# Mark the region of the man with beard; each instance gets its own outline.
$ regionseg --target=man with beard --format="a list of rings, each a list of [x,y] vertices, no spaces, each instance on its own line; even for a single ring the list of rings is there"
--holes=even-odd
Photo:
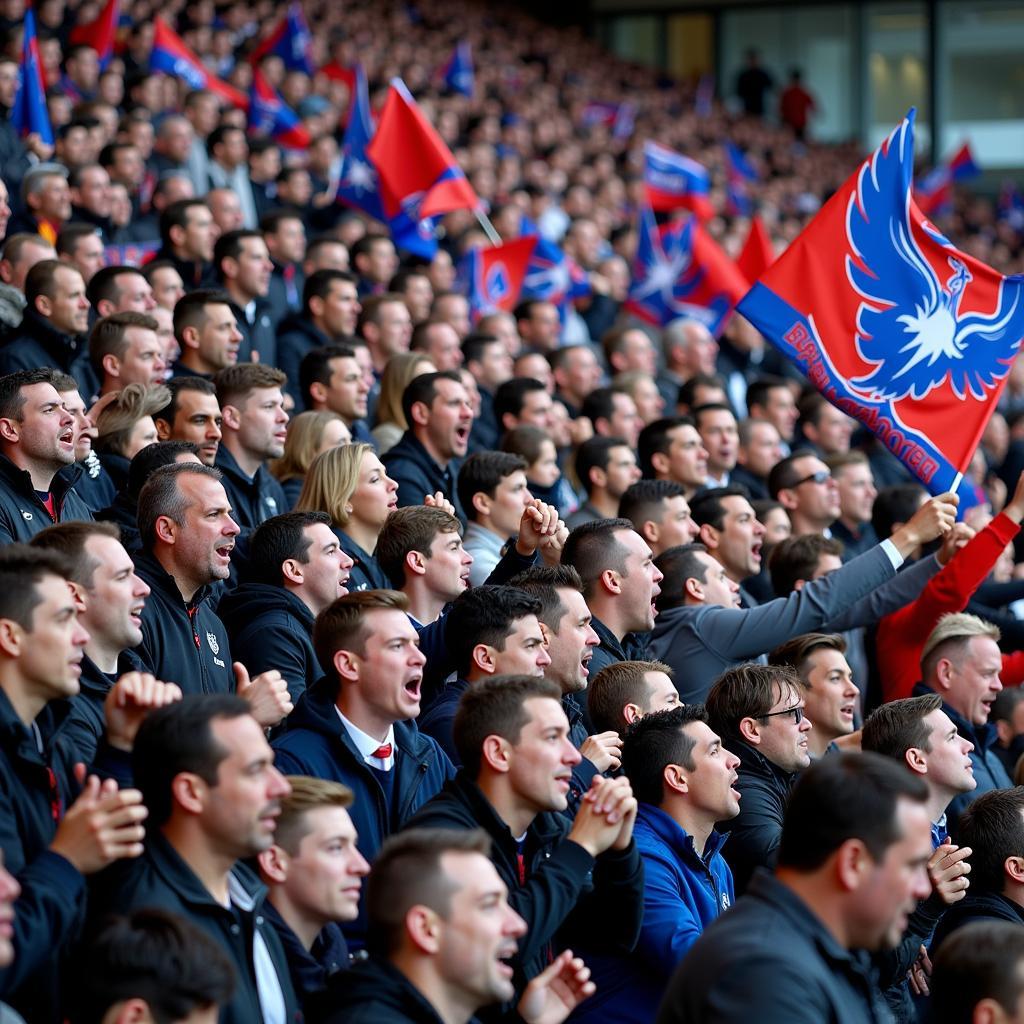
[[[170,404],[164,409],[154,415],[159,440],[189,441],[197,446],[200,460],[204,465],[211,466],[215,464],[223,434],[223,421],[214,383],[202,377],[193,376],[171,377],[167,384],[172,396]]]

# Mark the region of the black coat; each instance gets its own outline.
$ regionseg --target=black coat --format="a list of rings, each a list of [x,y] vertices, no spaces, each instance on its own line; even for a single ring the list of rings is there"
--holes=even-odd
[[[388,962],[372,959],[331,980],[325,1002],[325,1012],[318,1016],[311,1015],[311,1020],[320,1024],[442,1024],[441,1019],[428,1001],[405,976]]]
[[[48,320],[30,308],[25,310],[21,327],[12,333],[11,338],[0,351],[0,376],[20,370],[53,367],[74,377],[84,398],[88,399],[97,391],[96,376],[89,362],[86,335],[68,335],[55,329]]]
[[[509,891],[509,903],[527,922],[528,932],[519,940],[519,951],[514,961],[517,991],[546,967],[556,934],[560,948],[586,938],[589,947],[611,952],[631,952],[639,937],[643,905],[643,866],[634,841],[624,852],[607,851],[595,860],[581,846],[566,839],[572,825],[564,815],[547,811],[536,816],[527,833],[524,852],[526,883],[520,884],[515,837],[476,784],[462,771],[414,816],[407,828],[432,827],[463,829],[483,828],[492,839],[492,862]]]
[[[73,488],[83,470],[77,463],[65,467],[56,474],[51,483],[51,493],[54,499],[55,519],[51,515],[34,490],[30,474],[19,468],[5,456],[0,455],[0,543],[25,542],[56,522],[65,522],[78,520],[92,521],[94,515]]]
[[[438,466],[421,443],[410,430],[406,430],[401,439],[382,458],[387,474],[398,483],[398,506],[417,506],[423,504],[425,497],[440,490],[454,506],[457,517],[465,524],[466,517],[458,498],[456,484],[461,461],[453,460],[445,467]]]
[[[298,313],[294,313],[285,317],[277,326],[277,367],[287,375],[286,391],[291,394],[296,404],[296,413],[308,408],[309,399],[301,390],[299,370],[304,356],[315,349],[333,344],[331,338],[317,328],[308,317]]]
[[[765,872],[756,874],[745,896],[707,928],[678,967],[666,991],[657,1018],[657,1024],[846,1024],[881,1024],[891,1019],[878,993],[867,956],[843,949],[809,908],[787,887]]]
[[[288,505],[280,484],[270,473],[266,466],[261,464],[251,479],[244,473],[227,447],[222,442],[218,448],[215,465],[223,475],[222,481],[232,510],[232,516],[245,534],[249,533],[266,520],[288,510]]]
[[[969,890],[965,898],[946,909],[935,931],[930,944],[932,958],[949,935],[965,925],[979,921],[1001,920],[1018,925],[1024,925],[1024,908],[1001,894],[981,891],[973,892]]]

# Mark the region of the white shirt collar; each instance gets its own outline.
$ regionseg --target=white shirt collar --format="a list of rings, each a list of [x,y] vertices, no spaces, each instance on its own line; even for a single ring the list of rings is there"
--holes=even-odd
[[[335,708],[344,727],[366,763],[371,766],[388,771],[392,769],[394,762],[394,727],[390,726],[386,738],[382,741],[364,732],[344,716],[340,710]],[[386,759],[377,758],[372,755],[382,745],[390,744],[392,748],[392,755]]]

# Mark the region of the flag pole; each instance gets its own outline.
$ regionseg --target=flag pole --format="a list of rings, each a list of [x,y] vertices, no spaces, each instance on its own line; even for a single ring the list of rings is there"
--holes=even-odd
[[[963,478],[963,473],[961,472],[956,474],[956,475],[949,490],[953,493],[956,494],[957,491]]]
[[[473,211],[482,229],[493,246],[501,246],[502,240],[481,206],[477,206]]]

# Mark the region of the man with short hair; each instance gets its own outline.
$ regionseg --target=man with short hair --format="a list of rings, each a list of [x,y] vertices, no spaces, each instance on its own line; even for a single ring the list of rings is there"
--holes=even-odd
[[[301,392],[301,365],[305,356],[313,350],[348,342],[354,333],[360,308],[354,280],[350,274],[335,270],[317,270],[305,282],[302,293],[302,310],[287,316],[277,324],[278,358],[277,364],[288,377],[288,390],[300,410],[308,407],[309,396]]]
[[[843,560],[846,561],[870,548],[877,540],[871,521],[874,502],[877,494],[869,461],[862,452],[852,451],[842,454],[829,456],[826,461],[839,492],[840,515],[829,527],[831,535],[843,544]]]
[[[988,722],[991,705],[1003,687],[1000,679],[1002,656],[998,645],[1000,630],[975,616],[963,613],[951,613],[943,616],[925,642],[921,655],[921,680],[914,689],[913,695],[936,693],[943,699],[942,709],[955,726],[959,735],[973,746],[970,755],[976,787],[955,797],[949,805],[950,834],[955,836],[958,817],[978,796],[995,789],[1008,788],[1013,782],[993,749],[998,731]]]
[[[366,421],[368,410],[368,398],[371,388],[360,365],[355,348],[341,345],[328,345],[310,350],[302,359],[299,369],[299,388],[302,399],[299,405],[314,411],[329,411],[337,414],[344,420],[354,443],[375,443]]]
[[[738,430],[736,416],[727,404],[713,403],[696,407],[692,413],[703,447],[708,453],[707,469],[708,475],[707,487],[727,487],[731,481],[730,476],[736,465],[738,453]]]
[[[363,299],[355,332],[365,340],[371,356],[375,373],[379,379],[392,356],[409,351],[412,329],[412,321],[408,310],[400,295],[392,293],[381,293]]]
[[[388,839],[371,872],[368,902],[376,955],[343,977],[329,1000],[332,1010],[326,1024],[358,1022],[383,1013],[390,1024],[409,1024],[428,1019],[465,1024],[491,1004],[511,1001],[516,990],[503,965],[528,926],[508,902],[508,889],[492,865],[490,840],[482,830],[416,829]],[[517,1018],[528,1024],[558,1024],[595,990],[583,962],[566,949],[529,984],[518,1006]]]
[[[844,413],[818,392],[809,392],[798,404],[800,430],[816,452],[824,459],[849,453],[851,437],[857,424],[855,420]]]
[[[119,312],[151,313],[157,304],[151,286],[144,275],[136,268],[123,265],[104,266],[96,272],[88,284],[86,295],[98,316],[106,317]]]
[[[161,214],[159,224],[161,247],[155,258],[170,261],[179,274],[187,289],[206,288],[213,284],[213,249],[215,237],[212,214],[204,200],[199,198],[186,198],[170,203]]]
[[[767,420],[775,426],[788,455],[790,444],[794,441],[795,430],[799,415],[792,388],[788,382],[780,377],[766,376],[754,380],[747,389],[746,398],[748,414],[751,418]]]
[[[554,425],[552,398],[542,381],[527,377],[512,377],[500,385],[495,392],[494,403],[494,413],[500,435],[523,424],[536,426],[550,433]]]
[[[1015,778],[1017,765],[1024,751],[1024,691],[1019,687],[1006,687],[997,697],[991,708],[990,719],[997,729],[997,742],[992,749],[1002,762],[1011,778]]]
[[[360,297],[382,294],[398,267],[398,259],[394,244],[388,236],[372,232],[365,234],[350,247],[350,255],[352,266],[359,279]]]
[[[438,371],[459,370],[463,364],[463,359],[459,334],[451,324],[444,320],[428,319],[415,324],[410,335],[409,351],[420,352],[427,355]]]
[[[840,634],[808,633],[786,642],[773,650],[769,656],[769,665],[790,667],[798,679],[804,700],[804,713],[812,727],[808,742],[808,752],[813,761],[839,748],[839,741],[851,735],[855,729],[858,706],[859,690],[845,656],[846,644]]]
[[[639,803],[634,835],[644,866],[643,922],[636,948],[630,956],[611,958],[585,954],[598,990],[576,1016],[581,1021],[649,1022],[653,1019],[674,970],[707,927],[733,905],[735,898],[731,872],[720,851],[726,837],[715,829],[716,822],[730,820],[739,812],[740,796],[735,788],[739,761],[709,725],[706,708],[698,704],[677,707],[645,716],[628,731],[623,744],[623,770]]]
[[[580,415],[590,420],[596,435],[624,438],[631,448],[635,448],[643,425],[634,401],[627,391],[614,387],[596,388],[589,393],[584,401]]]
[[[290,312],[298,311],[303,304],[305,277],[302,266],[306,250],[306,232],[302,214],[296,209],[286,206],[282,207],[278,201],[275,208],[262,216],[258,226],[265,239],[274,267],[272,274],[268,302],[274,324],[279,325]]]
[[[352,813],[361,854],[372,863],[385,837],[403,825],[455,772],[438,743],[419,731],[415,720],[420,711],[420,690],[425,659],[419,648],[417,634],[406,613],[409,602],[395,591],[369,590],[344,595],[317,615],[313,633],[314,650],[326,674],[304,693],[289,721],[289,729],[273,741],[277,767],[289,774],[308,775],[343,783],[355,793]],[[355,922],[346,922],[343,929],[350,944],[360,949],[366,940],[366,923],[363,911]]]
[[[587,704],[593,726],[598,732],[611,731],[623,737],[632,725],[646,715],[680,706],[680,697],[669,667],[662,662],[633,660],[612,663],[604,668],[589,682]]]
[[[50,245],[54,245],[61,227],[71,219],[71,200],[68,182],[68,169],[61,164],[50,162],[36,163],[22,178],[20,192],[24,214],[15,221],[15,231],[32,231],[43,237]]]
[[[132,757],[133,774],[150,814],[145,850],[131,868],[111,878],[96,899],[97,908],[126,912],[145,907],[161,908],[188,918],[218,944],[234,966],[236,985],[231,1001],[221,1010],[220,1021],[245,1024],[260,1020],[289,1020],[300,1011],[279,937],[262,911],[266,893],[255,874],[241,862],[271,847],[282,800],[291,792],[289,783],[274,766],[272,752],[247,702],[232,694],[191,695],[173,706],[156,709],[142,723]]]
[[[690,509],[699,530],[699,539],[711,556],[723,566],[729,579],[738,584],[761,570],[761,548],[765,531],[743,489],[739,486],[707,488],[694,498]],[[757,602],[744,593],[742,600],[748,606]]]
[[[493,841],[492,860],[510,894],[510,903],[526,920],[529,930],[512,962],[516,991],[546,967],[552,942],[565,943],[586,936],[593,948],[614,953],[632,950],[640,927],[642,872],[632,833],[636,807],[627,779],[595,778],[571,823],[565,815],[573,770],[582,757],[570,741],[559,686],[543,678],[519,675],[482,680],[463,695],[455,725],[455,743],[464,767],[409,823],[408,828],[485,829]]]
[[[718,344],[706,326],[696,319],[680,318],[667,325],[662,334],[662,344],[664,352],[664,366],[658,373],[656,380],[665,403],[666,410],[671,414],[675,412],[678,402],[680,386],[697,374],[715,375]]]
[[[643,477],[654,479],[669,479],[683,486],[687,499],[691,498],[700,489],[706,485],[708,473],[708,453],[692,420],[687,417],[674,417],[655,420],[640,431],[637,447],[639,462]]]
[[[220,370],[214,381],[222,417],[222,440],[217,453],[216,465],[222,472],[224,485],[236,521],[243,531],[250,531],[267,519],[287,510],[288,504],[281,486],[268,469],[265,461],[282,457],[284,450],[288,418],[282,393],[285,377],[280,370],[257,363],[242,363]]]
[[[209,378],[221,370],[236,364],[243,337],[239,329],[227,294],[218,290],[200,289],[186,294],[176,304],[174,310],[174,333],[181,350],[179,362],[173,367],[173,375],[190,375]]]
[[[87,286],[97,271],[104,267],[106,259],[103,241],[98,229],[90,224],[70,222],[61,229],[56,241],[57,257],[79,271]]]
[[[601,367],[592,348],[585,344],[577,344],[560,348],[551,353],[550,360],[556,387],[556,396],[566,407],[572,416],[578,415],[588,395],[598,387],[603,375]]]
[[[402,295],[414,324],[430,319],[430,312],[433,299],[433,289],[429,275],[424,267],[412,266],[398,270],[387,286],[387,291]]]
[[[455,506],[456,514],[464,521],[465,517],[455,485],[462,459],[466,454],[473,415],[467,391],[458,374],[454,371],[423,374],[413,379],[402,395],[403,412],[409,425],[399,442],[386,453],[382,460],[389,476],[398,483],[397,499],[400,506],[421,504],[426,496],[441,491]]]
[[[348,968],[348,950],[339,922],[354,920],[358,914],[363,879],[371,868],[357,848],[357,833],[348,810],[354,801],[352,791],[340,783],[302,776],[289,776],[290,793],[283,798],[272,845],[257,855],[259,877],[268,890],[265,911],[281,942],[294,988],[305,1007],[325,990],[332,974]]]
[[[239,357],[243,361],[257,361],[270,366],[277,365],[277,334],[265,301],[269,292],[270,278],[273,266],[266,243],[260,232],[250,229],[239,229],[221,234],[214,247],[213,260],[216,275],[235,308],[236,322],[243,336]]]
[[[223,419],[216,395],[216,388],[212,381],[198,376],[171,377],[167,384],[172,396],[170,404],[163,410],[153,415],[160,441],[188,441],[198,445],[200,461],[211,467],[215,464],[222,436]]]
[[[26,541],[52,523],[93,519],[92,512],[73,488],[83,469],[75,463],[74,420],[51,381],[52,371],[45,369],[29,369],[0,377],[0,543]]]
[[[23,233],[8,234],[4,241],[0,263],[0,323],[7,330],[14,330],[21,324],[26,306],[24,291],[27,274],[36,264],[45,260],[56,260],[57,256],[54,247],[37,234]]]
[[[505,342],[495,334],[483,333],[478,325],[478,330],[464,339],[462,343],[463,364],[475,380],[480,397],[480,411],[474,421],[469,448],[474,451],[496,449],[500,440],[499,427],[494,408],[494,399],[498,388],[512,377],[513,362]]]
[[[780,438],[777,428],[767,420],[748,418],[738,422],[738,438],[737,463],[730,475],[731,482],[745,487],[752,500],[769,499],[768,477],[774,465],[784,457]]]
[[[691,543],[698,535],[700,528],[694,520],[682,486],[670,480],[640,480],[629,487],[620,500],[618,515],[632,522],[635,530],[648,544],[656,558],[671,547]]]
[[[128,384],[138,384],[144,387],[163,383],[165,374],[162,349],[156,333],[157,323],[151,316],[137,312],[119,312],[97,320],[89,336],[89,354],[94,373],[100,382],[100,396],[119,391]]]
[[[110,217],[111,211],[110,178],[106,169],[97,163],[84,163],[73,169],[70,173],[68,181],[72,206],[72,222],[84,224],[93,228],[100,240],[101,244],[112,241],[116,230],[113,226]]]
[[[562,328],[557,306],[551,302],[538,299],[529,299],[520,303],[514,311],[518,332],[522,340],[524,348],[535,350],[546,355],[559,347]]]
[[[251,534],[244,581],[221,599],[217,610],[226,627],[233,649],[246,652],[246,665],[256,674],[275,669],[284,677],[292,704],[324,674],[311,642],[315,616],[348,591],[346,585],[353,562],[341,548],[325,512],[287,512],[266,520]]]
[[[538,620],[541,605],[538,599],[512,586],[481,586],[466,591],[455,600],[445,620],[445,639],[453,660],[457,678],[447,683],[443,691],[418,720],[420,728],[435,739],[457,768],[463,766],[453,739],[453,726],[460,699],[467,690],[488,678],[509,675],[543,675],[551,662],[544,633]]]
[[[568,518],[567,525],[571,531],[584,523],[600,519],[618,517],[621,500],[627,489],[642,479],[635,452],[622,438],[595,436],[583,442],[576,450],[575,463],[576,475],[587,496],[587,501]]]
[[[86,392],[91,395],[91,379],[85,334],[88,329],[90,304],[86,296],[85,284],[79,271],[63,262],[54,259],[37,262],[28,272],[25,279],[24,292],[27,304],[21,325],[0,349],[0,375],[49,366],[73,375]]]
[[[825,533],[841,513],[839,490],[827,466],[809,449],[800,449],[778,462],[769,475],[769,495],[781,503],[789,515],[794,537],[806,533]]]
[[[722,1024],[745,1024],[751,1020],[808,1024],[824,1021],[863,1022],[889,1020],[865,954],[895,947],[901,939],[910,912],[932,890],[926,868],[931,849],[926,808],[927,786],[890,761],[873,754],[843,754],[821,760],[802,774],[789,799],[774,875],[759,873],[731,911],[708,928],[673,975],[657,1018],[658,1024],[714,1019]],[[734,836],[724,846],[728,856]]]

